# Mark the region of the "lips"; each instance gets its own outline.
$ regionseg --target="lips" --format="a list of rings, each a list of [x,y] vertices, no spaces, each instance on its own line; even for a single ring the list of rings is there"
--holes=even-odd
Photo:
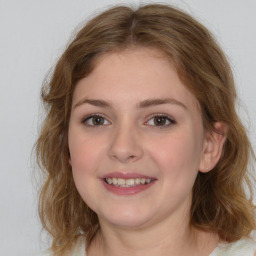
[[[105,188],[109,191],[115,194],[120,195],[129,195],[136,194],[145,190],[149,188],[155,183],[156,179],[152,177],[147,176],[135,173],[120,173],[116,172],[114,173],[110,173],[102,177],[101,179]]]

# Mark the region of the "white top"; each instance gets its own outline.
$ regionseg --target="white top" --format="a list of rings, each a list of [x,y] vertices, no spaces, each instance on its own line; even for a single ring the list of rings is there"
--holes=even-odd
[[[209,256],[254,256],[256,252],[256,241],[253,240],[249,238],[245,238],[236,242],[230,243],[219,243],[219,244],[215,249]]]
[[[219,243],[217,247],[214,250],[209,256],[255,256],[256,250],[256,241],[253,240],[249,238],[245,238],[236,242],[230,243]],[[80,238],[73,251],[71,256],[86,256],[84,239]],[[52,253],[46,252],[44,253],[37,256],[52,256]]]

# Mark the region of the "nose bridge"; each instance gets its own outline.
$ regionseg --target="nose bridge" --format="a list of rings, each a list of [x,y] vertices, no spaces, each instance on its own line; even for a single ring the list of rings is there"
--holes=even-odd
[[[137,126],[132,124],[129,119],[127,119],[123,118],[114,128],[109,149],[109,156],[113,159],[117,160],[124,163],[130,161],[135,161],[141,158],[143,154],[143,149],[142,140],[139,134],[138,128]]]

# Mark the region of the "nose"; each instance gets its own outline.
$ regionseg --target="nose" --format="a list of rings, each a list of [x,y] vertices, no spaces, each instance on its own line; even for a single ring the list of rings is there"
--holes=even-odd
[[[144,153],[142,144],[142,140],[138,133],[136,132],[136,128],[120,127],[122,128],[117,129],[113,135],[109,149],[109,157],[114,160],[124,163],[133,162],[138,160],[142,157]]]

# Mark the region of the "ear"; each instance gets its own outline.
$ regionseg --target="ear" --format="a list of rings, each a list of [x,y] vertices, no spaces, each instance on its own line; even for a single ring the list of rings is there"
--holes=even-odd
[[[227,130],[227,126],[224,123],[220,122],[216,122],[214,125],[214,131],[212,132],[207,131],[205,135],[204,144],[202,155],[202,156],[199,167],[199,171],[204,173],[208,172],[214,168],[218,162],[221,156],[224,143],[226,139]]]

